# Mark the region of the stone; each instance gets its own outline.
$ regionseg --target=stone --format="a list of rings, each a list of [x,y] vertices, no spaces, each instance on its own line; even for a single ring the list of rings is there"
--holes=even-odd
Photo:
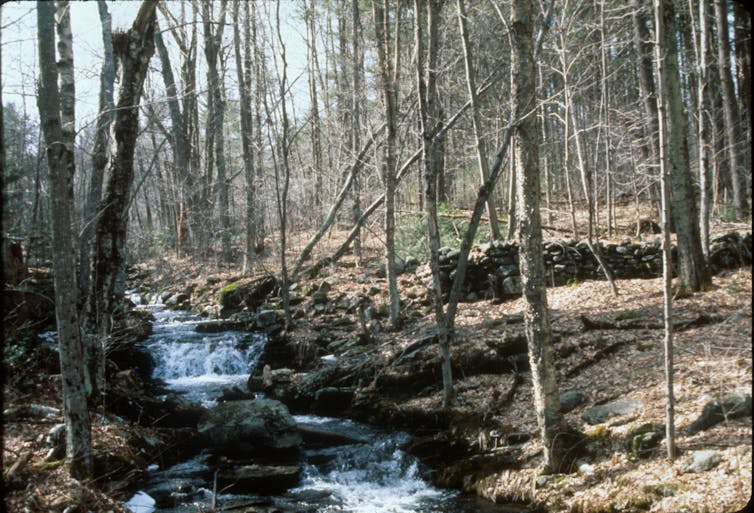
[[[630,399],[620,399],[605,404],[593,406],[583,413],[581,417],[586,422],[591,425],[595,425],[603,423],[613,417],[629,415],[633,413],[645,405],[638,401]]]
[[[198,423],[197,429],[215,452],[235,457],[247,457],[263,454],[296,450],[302,441],[295,422],[288,409],[283,403],[270,399],[233,401],[222,403],[203,414]]]
[[[651,453],[660,443],[665,436],[665,425],[661,424],[647,423],[629,431],[627,438],[626,448],[631,459],[648,457]]]
[[[687,433],[692,435],[704,430],[708,429],[721,422],[727,420],[745,417],[752,416],[752,399],[751,395],[743,391],[739,391],[722,397],[714,399],[706,403],[700,416],[686,428]]]
[[[697,451],[688,459],[684,463],[681,468],[682,472],[687,473],[697,473],[706,471],[712,469],[722,460],[722,456],[718,452],[711,450],[704,450],[700,451]]]
[[[504,294],[517,296],[522,294],[522,289],[521,276],[509,276],[503,280],[503,290]]]
[[[46,462],[60,460],[65,457],[66,449],[66,427],[64,423],[60,423],[55,425],[48,433],[46,437],[46,443],[49,448],[49,450],[45,458]]]
[[[218,487],[224,490],[228,489],[238,494],[251,493],[278,494],[296,486],[300,480],[301,472],[301,467],[297,465],[269,465],[251,464],[247,465],[233,466],[218,472]]]
[[[576,390],[571,390],[561,393],[559,399],[562,414],[563,413],[567,413],[571,411],[575,408],[583,403],[585,399],[584,395],[580,391]]]

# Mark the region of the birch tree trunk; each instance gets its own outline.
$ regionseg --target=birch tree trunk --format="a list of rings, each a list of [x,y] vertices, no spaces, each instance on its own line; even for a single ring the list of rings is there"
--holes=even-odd
[[[55,40],[55,5],[51,2],[38,2],[37,10],[38,43],[40,74],[38,105],[45,144],[51,193],[53,272],[55,292],[55,307],[62,381],[63,411],[66,428],[66,458],[69,471],[75,479],[88,479],[92,473],[91,427],[87,401],[85,351],[81,335],[78,305],[78,288],[74,256],[75,252],[73,222],[74,134],[74,115],[73,52],[70,19],[70,4],[66,1],[57,2],[59,69],[56,65]],[[58,90],[58,68],[60,72],[61,86]]]

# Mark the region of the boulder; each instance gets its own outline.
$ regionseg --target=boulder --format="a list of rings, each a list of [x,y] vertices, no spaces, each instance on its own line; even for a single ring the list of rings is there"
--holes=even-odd
[[[569,390],[560,394],[559,400],[562,413],[567,413],[571,411],[583,403],[585,399],[583,395],[580,391],[576,390]]]
[[[633,459],[648,457],[651,453],[660,443],[665,436],[665,424],[660,424],[648,423],[642,425],[637,428],[630,431],[627,436],[626,447],[630,458]]]
[[[645,405],[638,401],[630,399],[620,399],[614,401],[599,405],[594,406],[590,408],[581,415],[582,419],[591,425],[595,425],[603,423],[613,417],[629,415]]]
[[[697,473],[706,471],[712,469],[722,460],[722,456],[718,452],[711,450],[703,450],[701,451],[697,451],[688,459],[684,463],[681,468],[682,472],[687,473]]]
[[[216,452],[237,457],[249,457],[261,454],[290,451],[298,448],[302,440],[296,424],[287,407],[279,401],[268,399],[257,399],[225,402],[207,411],[200,419],[197,427],[199,432],[206,438],[210,448]]]
[[[742,391],[722,396],[706,403],[700,416],[686,428],[687,433],[692,435],[704,430],[708,429],[725,420],[747,417],[752,415],[752,399],[751,395]]]

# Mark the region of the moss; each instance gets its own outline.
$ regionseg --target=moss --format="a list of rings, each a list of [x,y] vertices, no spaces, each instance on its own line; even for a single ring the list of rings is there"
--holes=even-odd
[[[694,292],[690,287],[675,287],[673,290],[673,300],[679,300],[689,298],[693,296]]]
[[[61,460],[47,461],[39,464],[38,469],[43,472],[46,471],[53,470],[59,467],[65,463],[65,460]]]
[[[599,424],[584,431],[584,434],[589,437],[599,440],[603,440],[610,436],[611,432],[609,428],[604,424]]]
[[[651,343],[643,342],[639,342],[636,347],[638,351],[643,352],[651,351],[655,348],[655,344]]]
[[[580,284],[582,282],[576,278],[571,278],[567,280],[566,285],[567,286],[576,286]]]
[[[218,301],[220,305],[225,306],[230,306],[226,304],[229,299],[241,284],[239,281],[235,281],[222,287],[218,293]]]

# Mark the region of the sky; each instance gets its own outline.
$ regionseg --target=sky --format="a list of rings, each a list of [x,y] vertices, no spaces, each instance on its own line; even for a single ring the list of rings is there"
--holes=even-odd
[[[25,108],[32,120],[38,118],[34,86],[38,72],[36,13],[36,1],[14,1],[1,6],[2,16],[0,24],[2,28],[2,99],[4,103],[12,102],[21,109]],[[79,130],[94,119],[98,110],[99,76],[103,57],[101,28],[96,1],[71,1],[71,21],[73,30],[77,126]],[[281,16],[284,20],[283,29],[290,63],[289,76],[292,80],[305,69],[306,59],[301,24],[296,22],[291,15],[298,2],[291,0],[281,0]],[[107,1],[114,31],[119,29],[126,30],[131,26],[141,2],[136,0]],[[306,94],[306,80],[303,76],[294,87],[295,94]],[[228,85],[235,77],[232,53],[229,60]],[[232,36],[232,27],[226,24],[224,35],[227,42]],[[173,57],[174,74],[178,77],[178,56]],[[151,64],[154,69],[159,67],[156,53]],[[198,79],[204,83],[204,70],[198,70]],[[158,13],[158,18],[163,29],[168,25]],[[202,60],[201,27],[199,31],[200,47],[199,55]],[[164,37],[167,46],[172,46],[172,37]],[[163,89],[161,78],[156,88]],[[231,15],[230,2],[228,8],[228,20]],[[234,91],[228,96],[236,96]]]

